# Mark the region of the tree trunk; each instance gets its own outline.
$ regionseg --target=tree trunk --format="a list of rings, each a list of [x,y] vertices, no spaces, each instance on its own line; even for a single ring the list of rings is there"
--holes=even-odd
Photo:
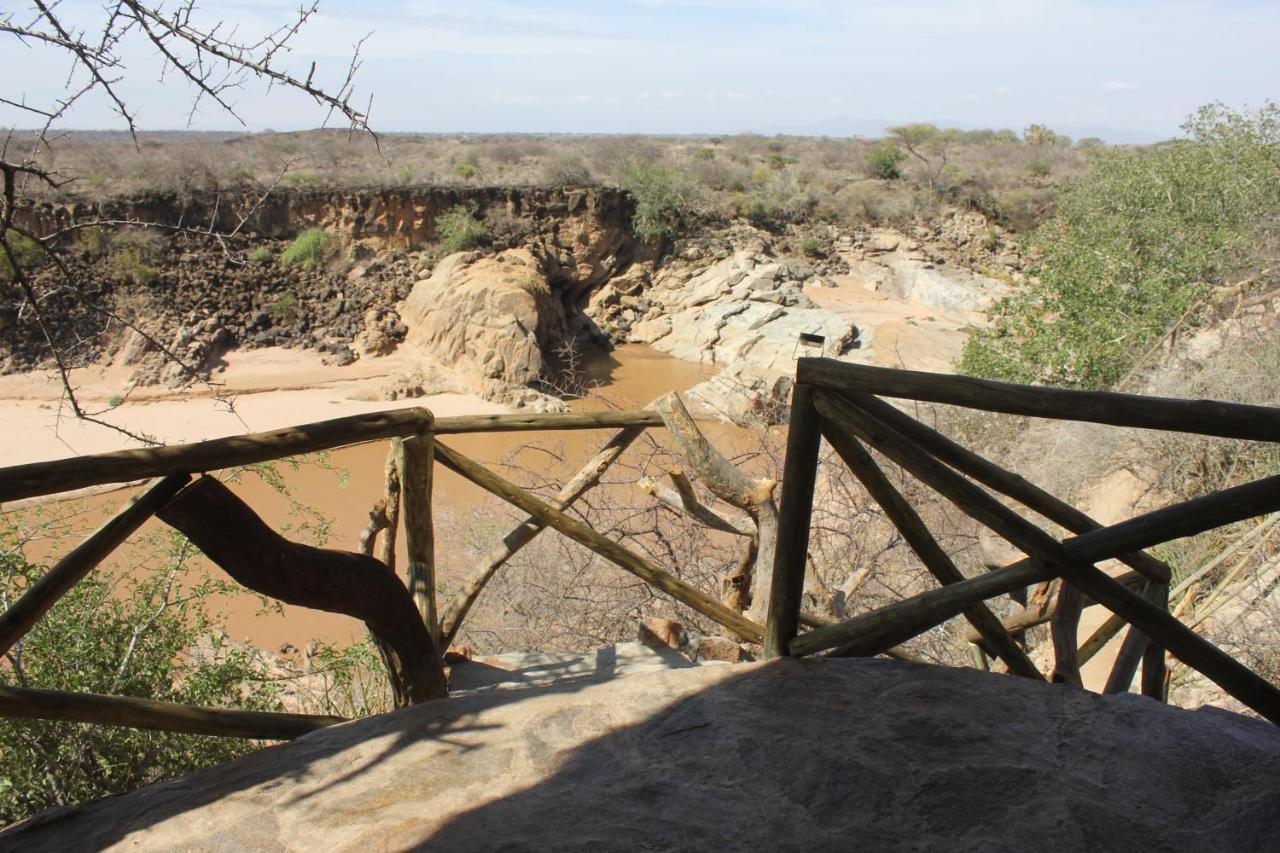
[[[376,641],[386,663],[397,707],[447,696],[447,686],[438,651],[405,586],[382,562],[362,554],[317,548],[288,541],[273,530],[220,481],[206,475],[181,491],[157,516],[185,535],[232,578],[251,590],[286,603],[348,615],[363,621]]]

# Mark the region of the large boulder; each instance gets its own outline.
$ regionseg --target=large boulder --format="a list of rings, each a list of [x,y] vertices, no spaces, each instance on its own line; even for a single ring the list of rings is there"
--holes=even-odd
[[[1280,827],[1280,728],[1223,711],[1176,710],[1137,696],[1103,696],[1008,676],[879,660],[783,660],[757,664],[702,666],[616,677],[608,665],[539,687],[484,690],[321,731],[224,765],[78,808],[53,812],[0,834],[0,850],[177,850],[716,851],[803,850],[950,851],[1273,850]]]
[[[510,250],[487,258],[471,253],[456,253],[437,264],[430,277],[417,282],[398,312],[408,329],[407,342],[441,363],[455,368],[472,390],[489,399],[510,403],[514,389],[542,379],[549,373],[547,359],[552,347],[567,336],[564,311],[535,260],[528,250]]]

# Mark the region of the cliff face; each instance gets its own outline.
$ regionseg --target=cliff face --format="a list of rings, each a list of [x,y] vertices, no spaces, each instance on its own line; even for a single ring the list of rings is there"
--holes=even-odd
[[[242,232],[262,238],[284,238],[308,227],[322,227],[360,241],[373,241],[379,248],[418,249],[437,239],[435,219],[455,205],[474,201],[481,211],[532,225],[534,230],[554,233],[566,225],[576,238],[576,232],[628,234],[631,209],[626,194],[621,189],[600,187],[554,189],[483,187],[472,188],[414,187],[316,191],[278,189],[262,200],[259,193],[239,191],[187,195],[157,194],[98,202],[77,200],[42,203],[23,213],[22,220],[39,233],[46,234],[73,223],[97,219],[173,223],[231,232],[243,221]]]
[[[158,355],[163,346],[197,369],[211,365],[225,349],[281,345],[318,349],[338,361],[387,351],[403,339],[406,329],[396,312],[437,241],[436,217],[456,205],[473,203],[488,226],[494,250],[521,247],[549,287],[544,314],[571,316],[590,291],[630,263],[636,247],[630,229],[630,200],[621,190],[605,188],[551,189],[499,188],[456,189],[427,187],[329,192],[279,191],[264,199],[249,194],[157,195],[98,203],[71,201],[44,204],[24,212],[24,224],[45,235],[74,224],[97,221],[154,222],[238,233],[225,244],[190,234],[166,235],[166,231],[115,231],[109,239],[86,232],[68,236],[66,262],[79,283],[77,288],[59,287],[51,269],[44,270],[58,344],[89,364],[115,358],[138,367],[136,381],[180,384],[191,376]],[[22,317],[20,298],[0,304],[0,371],[28,370],[50,357],[40,328]],[[342,256],[318,269],[282,268],[275,260],[286,239],[309,227],[321,227],[343,243]],[[142,335],[109,320],[109,313],[135,318]],[[267,248],[266,259],[251,260],[254,248]]]
[[[1280,728],[1225,712],[1180,710],[1134,696],[1103,697],[1065,687],[969,670],[858,659],[792,660],[632,673],[602,648],[591,674],[573,674],[545,687],[491,688],[324,730],[211,769],[74,809],[45,813],[0,834],[0,850],[122,849],[382,850],[953,850],[957,851],[1272,850],[1280,823]]]

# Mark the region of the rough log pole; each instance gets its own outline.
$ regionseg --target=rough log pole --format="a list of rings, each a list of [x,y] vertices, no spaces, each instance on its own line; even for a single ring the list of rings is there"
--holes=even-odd
[[[485,587],[496,573],[511,557],[545,530],[546,524],[531,516],[510,531],[486,557],[471,579],[448,606],[441,618],[441,649],[452,643],[468,613]],[[592,459],[587,462],[556,495],[549,504],[552,508],[562,511],[573,505],[583,494],[596,485],[605,471],[647,428],[641,427],[625,427],[615,434]]]
[[[428,433],[399,440],[395,445],[396,459],[401,488],[407,558],[407,575],[408,587],[423,622],[431,633],[435,644],[439,647],[439,622],[436,611],[434,544],[434,529],[432,511],[434,437]]]
[[[1057,594],[1040,604],[1030,604],[1026,607],[1015,612],[1004,619],[1002,624],[1009,633],[1015,635],[1049,621],[1057,607]],[[1128,571],[1116,577],[1117,581],[1129,588],[1144,587],[1148,579],[1144,576],[1132,571]],[[977,642],[982,638],[971,626],[964,635],[964,641],[971,643]],[[1093,606],[1096,602],[1084,595],[1082,603],[1084,607]],[[1085,647],[1081,644],[1078,657]],[[1079,660],[1080,665],[1084,664],[1085,660]]]
[[[348,615],[363,621],[378,644],[387,666],[398,707],[448,695],[442,665],[431,635],[403,584],[381,562],[361,554],[323,549],[291,542],[276,533],[229,489],[214,477],[202,477],[179,493],[156,516],[183,533],[214,562],[242,586],[286,603]]]
[[[191,476],[177,473],[156,481],[126,504],[119,512],[81,543],[63,557],[0,616],[0,657],[9,651],[54,604],[186,485]]]
[[[959,509],[1010,541],[1016,547],[1051,568],[1052,572],[1075,584],[1100,603],[1166,647],[1171,653],[1215,682],[1234,697],[1268,719],[1280,725],[1280,690],[1171,616],[1164,610],[1119,584],[1088,562],[1076,562],[1058,541],[1011,510],[990,495],[902,437],[869,414],[825,392],[821,392],[834,412],[839,412],[840,423],[953,502]],[[1260,503],[1252,507],[1254,516],[1271,511],[1271,507]]]
[[[826,627],[820,627],[794,639],[789,650],[798,657],[840,647],[856,657],[879,654],[959,614],[966,605],[1011,592],[1016,589],[1054,578],[1055,570],[1027,557],[1009,566],[916,596]],[[1061,546],[1072,561],[1090,563],[1178,538],[1193,535],[1280,508],[1280,477],[1274,477],[1157,510],[1103,529],[1066,540]]]
[[[1054,652],[1054,665],[1050,680],[1054,683],[1064,683],[1083,689],[1077,645],[1080,619],[1084,608],[1085,595],[1074,585],[1065,581],[1059,585],[1057,596],[1057,606],[1051,618],[1051,640]]]
[[[271,740],[288,740],[318,729],[347,721],[342,717],[233,710],[190,706],[136,698],[65,692],[52,690],[0,686],[0,717],[15,719],[36,719],[110,725],[203,735]]]
[[[957,443],[948,437],[869,394],[858,394],[847,397],[858,407],[870,413],[942,461],[979,482],[1019,502],[1051,521],[1076,534],[1081,534],[1100,529],[1102,525],[1086,514],[1021,476],[997,465]],[[1153,580],[1168,581],[1171,573],[1168,564],[1142,552],[1119,556],[1121,561]]]
[[[797,381],[847,393],[863,393],[954,405],[1008,414],[1162,430],[1270,442],[1280,441],[1280,408],[1244,405],[1213,401],[1176,399],[1108,392],[1069,390],[1012,384],[965,377],[859,365],[823,358],[800,358],[797,367]]]
[[[791,654],[790,645],[798,631],[809,540],[813,498],[815,490],[820,442],[820,419],[813,401],[813,388],[798,383],[794,388],[789,422],[777,540],[766,625],[764,651],[765,657],[777,657]]]
[[[118,483],[178,473],[206,472],[261,462],[358,443],[418,433],[431,428],[432,415],[426,408],[413,408],[329,420],[272,431],[181,445],[175,445],[82,456],[48,462],[34,463],[0,469],[0,502],[4,502],[109,483]]]
[[[1162,702],[1167,702],[1165,650],[1156,642],[1149,640],[1142,660],[1141,694]],[[1169,585],[1165,584],[1154,584],[1152,599],[1153,603],[1167,612],[1169,608]]]
[[[1113,662],[1102,692],[1107,695],[1112,695],[1128,692],[1148,644],[1147,636],[1131,625]],[[1141,593],[1143,597],[1154,601],[1153,587],[1150,583],[1145,585]]]
[[[662,418],[653,411],[606,411],[602,412],[510,414],[444,417],[436,420],[432,431],[438,435],[466,433],[582,429],[601,429],[640,426],[663,426]]]
[[[883,510],[931,574],[943,585],[963,581],[964,576],[930,532],[923,520],[906,499],[893,485],[861,444],[829,421],[823,420],[823,435]],[[987,647],[1005,663],[1011,673],[1043,682],[1043,676],[1022,649],[1004,628],[997,616],[982,602],[965,608],[963,612],[966,618],[980,633]],[[817,406],[819,413],[827,416],[820,397]]]
[[[482,488],[509,502],[540,521],[640,578],[650,585],[706,616],[746,640],[758,643],[763,640],[764,628],[652,564],[648,561],[546,503],[442,443],[436,442],[436,457],[439,462]]]

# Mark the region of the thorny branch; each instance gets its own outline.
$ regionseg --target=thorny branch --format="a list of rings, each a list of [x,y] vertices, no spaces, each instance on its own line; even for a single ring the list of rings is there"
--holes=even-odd
[[[215,239],[233,262],[237,262],[226,241],[237,235],[275,189],[294,162],[288,162],[229,232],[218,231],[214,220],[206,226],[100,218],[72,223],[44,235],[16,223],[15,216],[30,204],[25,194],[31,181],[58,189],[75,180],[41,164],[40,156],[59,138],[53,127],[92,92],[108,98],[139,149],[137,117],[119,89],[130,72],[126,46],[139,41],[154,49],[161,61],[163,83],[174,75],[193,92],[188,119],[189,126],[206,98],[243,124],[232,97],[253,80],[305,94],[326,111],[325,125],[337,113],[353,132],[370,133],[367,108],[353,104],[355,78],[361,64],[360,53],[367,36],[356,41],[344,75],[336,88],[315,82],[316,63],[309,63],[305,77],[291,73],[284,61],[301,29],[317,15],[318,2],[301,5],[285,23],[259,36],[243,36],[224,20],[203,20],[193,0],[170,5],[123,0],[106,3],[96,25],[87,28],[73,23],[58,2],[34,0],[24,12],[0,11],[0,36],[8,35],[30,50],[40,48],[65,54],[72,63],[64,91],[49,104],[32,103],[23,92],[0,93],[0,103],[38,118],[40,125],[25,156],[11,155],[12,130],[0,151],[0,171],[4,183],[0,206],[0,267],[12,286],[1,298],[16,301],[18,319],[34,324],[61,386],[64,405],[76,420],[100,425],[141,443],[156,443],[152,437],[112,424],[84,406],[71,377],[83,338],[69,344],[58,334],[58,322],[42,307],[59,294],[70,294],[79,308],[100,319],[96,335],[108,334],[113,328],[129,329],[180,369],[186,380],[207,385],[217,400],[234,414],[233,403],[198,365],[190,364],[139,327],[138,323],[90,294],[61,256],[66,238],[85,228],[137,227]],[[35,258],[19,250],[19,244],[39,250]],[[44,266],[53,266],[52,275],[35,273]]]

